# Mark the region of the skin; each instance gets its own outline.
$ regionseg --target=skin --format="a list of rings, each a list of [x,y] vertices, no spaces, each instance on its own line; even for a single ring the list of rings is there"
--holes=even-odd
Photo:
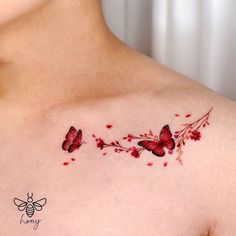
[[[235,186],[236,152],[235,103],[180,75],[129,48],[117,39],[108,29],[103,19],[100,2],[95,0],[19,1],[3,1],[5,10],[11,9],[10,13],[0,14],[0,107],[1,111],[0,124],[0,140],[1,144],[0,159],[0,189],[1,197],[0,226],[2,235],[30,235],[33,227],[19,224],[21,214],[10,200],[16,197],[26,200],[26,192],[34,192],[35,201],[46,196],[48,202],[42,212],[36,214],[35,218],[41,219],[39,235],[79,235],[130,235],[141,236],[146,235],[185,236],[212,235],[231,236],[236,233],[236,190]],[[187,120],[174,118],[175,113],[185,114],[191,112],[194,120],[206,113],[212,107],[214,107],[209,126],[203,133],[201,142],[189,142],[185,149],[183,166],[179,165],[174,158],[170,158],[168,168],[162,168],[162,159],[156,158],[146,152],[143,158],[137,160],[111,152],[104,159],[91,137],[93,133],[111,141],[130,133],[138,134],[145,132],[151,128],[158,133],[163,125],[168,124],[174,131]],[[83,129],[83,138],[87,144],[71,155],[61,150],[61,144],[67,131],[71,125]],[[72,156],[78,160],[67,168],[61,163]],[[150,168],[145,165],[149,160],[155,160],[155,165]],[[111,122],[115,127],[108,131],[104,126]]]
[[[46,3],[50,1],[46,0],[25,0],[21,1],[11,0],[2,0],[0,3],[0,26],[1,26],[8,23],[18,19],[18,18],[23,16],[23,15],[36,9],[42,6]]]

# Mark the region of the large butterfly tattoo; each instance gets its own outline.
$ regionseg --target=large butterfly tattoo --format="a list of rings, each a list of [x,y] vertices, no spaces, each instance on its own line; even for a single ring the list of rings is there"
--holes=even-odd
[[[138,141],[138,145],[144,148],[149,151],[150,151],[155,155],[159,157],[163,157],[165,154],[165,148],[169,150],[170,151],[174,150],[175,146],[175,142],[173,138],[172,139],[172,134],[168,125],[167,125],[162,128],[162,129],[159,136],[159,140],[143,140],[139,142]]]

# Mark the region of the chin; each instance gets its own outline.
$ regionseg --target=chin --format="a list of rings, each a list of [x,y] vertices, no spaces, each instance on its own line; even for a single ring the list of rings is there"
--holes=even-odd
[[[25,14],[29,13],[37,8],[50,1],[51,0],[0,0],[0,26],[10,23],[18,18],[19,18]]]

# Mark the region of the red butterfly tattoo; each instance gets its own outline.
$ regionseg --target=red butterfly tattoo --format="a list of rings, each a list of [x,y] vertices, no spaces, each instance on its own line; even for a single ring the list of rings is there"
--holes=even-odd
[[[71,153],[77,149],[79,149],[82,145],[83,144],[82,139],[82,130],[78,130],[78,131],[73,127],[71,127],[65,137],[65,139],[62,145],[62,149]]]
[[[168,125],[167,125],[162,128],[162,129],[159,136],[159,140],[143,140],[139,142],[138,141],[138,145],[144,148],[149,151],[152,151],[153,154],[159,157],[163,157],[165,155],[165,151],[164,148],[168,149],[170,151],[174,150],[175,146],[175,142],[173,138],[172,139],[172,134]]]

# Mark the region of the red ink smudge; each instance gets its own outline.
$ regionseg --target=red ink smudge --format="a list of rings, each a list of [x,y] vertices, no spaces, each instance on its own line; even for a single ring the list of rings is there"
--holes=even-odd
[[[113,126],[109,124],[107,125],[106,126],[107,129],[111,129]]]
[[[148,161],[147,166],[153,166],[153,162],[149,162]]]
[[[71,163],[67,162],[64,162],[63,165],[65,166],[67,166]]]
[[[180,117],[180,115],[179,114],[175,114],[176,117]]]
[[[71,162],[72,160],[73,162],[77,160],[75,158],[71,158]]]
[[[188,114],[184,117],[188,118],[191,117],[191,114]]]
[[[106,151],[104,154],[103,152],[103,156],[106,156],[107,155]]]
[[[169,164],[166,162],[164,162],[163,165],[165,167]]]

